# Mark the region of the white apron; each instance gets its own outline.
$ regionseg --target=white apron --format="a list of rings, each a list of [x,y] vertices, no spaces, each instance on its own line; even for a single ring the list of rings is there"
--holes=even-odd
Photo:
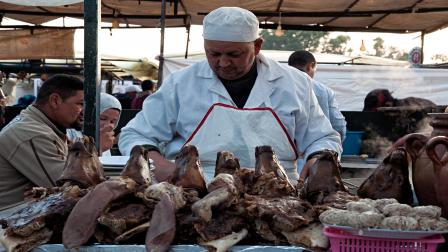
[[[282,165],[287,173],[289,179],[296,180],[298,176],[296,162],[298,155],[295,145],[287,132],[286,128],[272,109],[268,108],[247,108],[241,109],[225,104],[217,103],[212,105],[200,123],[185,144],[195,145],[198,149],[205,178],[208,184],[214,176],[217,154],[220,151],[231,151],[239,160],[241,167],[255,168],[255,147],[263,145],[268,145],[272,147]]]

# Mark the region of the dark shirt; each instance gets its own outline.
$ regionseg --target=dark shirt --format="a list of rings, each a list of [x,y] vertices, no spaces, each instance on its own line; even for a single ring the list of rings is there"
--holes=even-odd
[[[254,62],[252,67],[248,73],[242,77],[236,80],[227,80],[221,79],[222,82],[227,91],[238,108],[243,108],[246,102],[255,83],[257,76],[257,72],[256,63]]]
[[[114,94],[114,95],[120,102],[122,106],[122,109],[131,109],[131,104],[134,98],[134,97],[127,93],[123,94]]]
[[[131,109],[142,109],[142,106],[144,101],[148,96],[152,94],[152,92],[148,91],[143,91],[142,93],[137,95],[132,101],[131,105]]]

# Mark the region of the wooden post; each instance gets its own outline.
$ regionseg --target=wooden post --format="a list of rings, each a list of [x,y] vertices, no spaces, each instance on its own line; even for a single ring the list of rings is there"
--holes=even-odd
[[[160,49],[159,60],[158,77],[158,81],[157,85],[159,89],[160,88],[162,84],[163,80],[163,73],[164,53],[164,37],[165,29],[166,9],[166,0],[162,0],[161,13],[161,32]]]

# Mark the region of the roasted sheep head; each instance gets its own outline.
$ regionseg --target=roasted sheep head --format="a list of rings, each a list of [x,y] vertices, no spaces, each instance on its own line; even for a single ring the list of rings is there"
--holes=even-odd
[[[377,199],[388,198],[393,198],[401,203],[408,204],[413,204],[413,198],[411,186],[409,180],[408,161],[409,163],[407,152],[404,148],[400,147],[391,152],[367,179],[362,183],[357,192],[358,196],[365,198]]]
[[[199,158],[199,154],[197,148],[192,145],[187,145],[182,148],[178,154],[175,159],[175,163],[176,169],[173,178],[171,179],[171,183],[177,186],[187,189],[195,189],[202,193],[206,193],[206,185],[204,177],[203,172]]]
[[[275,176],[280,179],[285,180],[289,180],[284,169],[280,164],[277,157],[274,152],[271,146],[257,146],[255,149],[256,164],[255,165],[255,175],[258,176],[265,173],[274,172]]]
[[[217,153],[216,165],[215,172],[214,176],[216,177],[218,174],[222,173],[226,173],[232,175],[238,170],[240,169],[239,159],[235,157],[233,153],[226,151],[221,151]]]
[[[131,178],[136,182],[141,185],[147,185],[151,184],[151,179],[150,170],[148,162],[147,152],[141,145],[137,145],[132,148],[130,157],[120,176],[125,176]]]
[[[7,251],[30,251],[35,247],[51,240],[54,243],[59,243],[63,227],[66,219],[77,202],[82,197],[87,193],[87,189],[81,189],[77,186],[69,186],[63,188],[59,191],[35,201],[28,202],[24,207],[4,219],[0,219],[0,224],[3,229],[0,228],[0,240],[7,249]]]
[[[110,205],[110,204],[116,200],[129,195],[133,195],[138,190],[138,185],[133,179],[122,177],[116,177],[118,178],[111,179],[97,185],[82,198],[78,201],[68,217],[63,230],[62,237],[63,243],[66,248],[77,248],[87,242],[91,238],[95,231],[98,219]]]
[[[88,187],[97,185],[105,180],[103,168],[97,154],[93,139],[85,137],[84,142],[76,142],[70,147],[66,163],[62,174],[60,178],[56,181],[59,186],[63,185],[65,182],[69,182],[73,184],[78,185],[82,188],[86,188]]]
[[[197,216],[202,220],[206,222],[210,221],[212,217],[212,209],[223,209],[227,208],[238,200],[239,193],[235,184],[234,177],[229,174],[222,173],[215,177],[211,182],[208,187],[209,193],[203,198],[197,201],[193,204],[191,208],[193,212]]]
[[[296,189],[290,182],[284,169],[279,162],[278,159],[271,146],[257,146],[255,149],[255,158],[256,156],[255,168],[254,183],[252,187],[252,194],[263,195],[270,197],[274,197],[288,195],[296,195]]]
[[[310,171],[309,175],[306,180],[302,192],[302,197],[306,198],[310,202],[313,204],[320,204],[324,202],[324,198],[333,193],[335,193],[338,191],[348,191],[343,184],[340,172],[340,165],[337,159],[337,153],[329,150],[325,150],[315,156],[317,159],[314,164],[310,167]]]

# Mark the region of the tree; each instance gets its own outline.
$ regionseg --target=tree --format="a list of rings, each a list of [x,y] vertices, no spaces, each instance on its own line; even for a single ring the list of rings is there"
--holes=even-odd
[[[325,42],[322,52],[328,53],[341,54],[345,54],[345,53],[347,50],[346,46],[347,42],[351,40],[350,36],[340,35],[335,38],[331,39],[330,40]]]
[[[312,31],[285,30],[284,35],[279,37],[274,35],[275,30],[266,30],[261,30],[261,35],[264,39],[264,41],[262,49],[267,50],[285,50],[294,51],[301,50],[316,51],[320,44],[321,40],[328,36],[328,32]]]
[[[408,53],[403,50],[398,50],[398,48],[391,46],[393,47],[389,47],[389,54],[385,57],[387,58],[391,58],[391,59],[407,61],[409,57],[409,53]]]
[[[375,56],[381,57],[384,56],[385,52],[384,44],[384,40],[380,37],[378,37],[374,39],[375,43],[374,46],[373,46],[376,51]]]
[[[431,59],[437,62],[438,63],[448,62],[448,56],[444,54],[436,54],[432,56]]]

